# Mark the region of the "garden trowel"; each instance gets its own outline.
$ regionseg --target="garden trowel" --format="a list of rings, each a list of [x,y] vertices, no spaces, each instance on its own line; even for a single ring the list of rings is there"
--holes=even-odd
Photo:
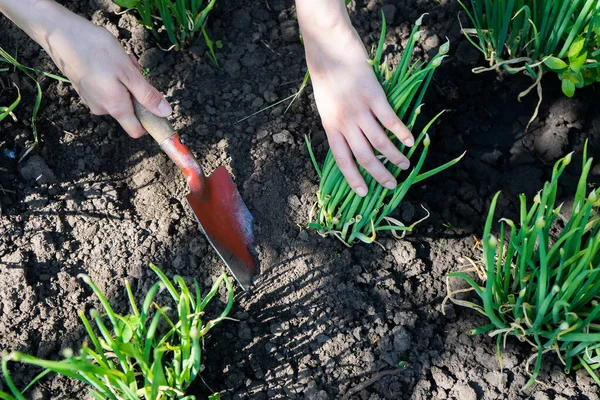
[[[162,149],[180,169],[185,177],[190,191],[186,196],[187,201],[207,238],[243,289],[246,290],[252,283],[252,278],[257,272],[257,262],[249,249],[254,240],[253,234],[252,217],[234,184],[227,170],[222,166],[216,169],[210,176],[206,177],[196,159],[166,118],[159,117],[147,110],[133,98],[135,113],[142,125],[156,141]]]

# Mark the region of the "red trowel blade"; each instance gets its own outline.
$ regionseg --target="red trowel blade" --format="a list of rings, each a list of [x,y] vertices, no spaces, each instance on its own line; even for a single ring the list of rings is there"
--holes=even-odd
[[[201,195],[189,192],[186,198],[201,227],[209,241],[244,290],[251,286],[253,277],[257,272],[257,263],[250,250],[254,240],[252,223],[253,219],[232,180],[227,170],[223,167],[218,167],[205,181],[205,187]]]

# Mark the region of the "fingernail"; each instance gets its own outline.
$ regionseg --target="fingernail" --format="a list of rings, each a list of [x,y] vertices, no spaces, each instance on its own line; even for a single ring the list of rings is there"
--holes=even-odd
[[[396,187],[396,183],[393,181],[388,181],[383,185],[387,188],[391,190],[395,189]]]
[[[397,166],[401,169],[404,170],[408,169],[410,165],[409,162],[405,161],[403,161]]]
[[[165,117],[169,116],[172,112],[172,109],[168,102],[164,99],[159,103],[158,108],[158,109],[161,114],[161,116]]]
[[[366,196],[367,192],[367,189],[363,187],[360,187],[355,190],[355,191],[358,196],[362,197]]]
[[[404,140],[404,144],[409,147],[413,146],[414,144],[414,140],[411,138],[409,138]]]

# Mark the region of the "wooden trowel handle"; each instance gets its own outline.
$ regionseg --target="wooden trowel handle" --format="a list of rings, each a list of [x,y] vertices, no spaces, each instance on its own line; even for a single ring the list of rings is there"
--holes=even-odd
[[[192,195],[196,196],[200,200],[204,199],[207,195],[205,190],[206,184],[206,179],[201,167],[188,147],[174,130],[170,122],[165,118],[158,117],[143,107],[136,99],[132,97],[135,113],[141,124],[182,172],[186,178],[188,186]]]
[[[169,138],[176,134],[171,123],[165,118],[159,117],[155,115],[142,106],[136,99],[132,97],[135,114],[138,119],[144,128],[156,141],[159,145]]]

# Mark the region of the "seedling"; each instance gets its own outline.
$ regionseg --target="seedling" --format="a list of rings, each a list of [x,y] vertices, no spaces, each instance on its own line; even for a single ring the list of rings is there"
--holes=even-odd
[[[90,321],[83,311],[79,313],[91,343],[85,342],[77,354],[69,348],[64,351],[65,359],[60,361],[44,360],[14,351],[2,358],[2,372],[13,397],[0,393],[0,399],[25,400],[24,393],[41,378],[51,371],[86,383],[93,398],[114,400],[167,399],[194,400],[194,396],[186,395],[186,390],[202,370],[202,341],[204,336],[217,324],[226,318],[233,305],[234,295],[232,284],[225,273],[221,274],[208,294],[202,299],[199,286],[195,281],[195,290],[191,291],[181,276],[175,276],[171,282],[157,266],[151,264],[150,267],[160,279],[150,288],[140,309],[136,304],[129,282],[124,283],[131,307],[131,314],[121,316],[115,312],[104,295],[87,275],[79,275],[95,294],[105,310],[104,315],[93,309],[88,313],[95,323],[99,335],[95,332]],[[9,361],[20,362],[40,367],[44,369],[23,391],[18,390],[14,384],[8,369]],[[224,282],[228,295],[227,305],[218,318],[203,322],[204,311]],[[165,289],[175,303],[176,319],[172,319],[169,307],[159,305],[160,300],[157,295]]]
[[[518,95],[519,100],[535,88],[538,93],[539,100],[530,123],[536,118],[542,99],[541,79],[545,72],[551,71],[557,74],[562,83],[562,89],[566,96],[572,97],[576,89],[600,80],[599,58],[600,54],[600,0],[562,0],[556,1],[534,0],[471,0],[471,11],[462,1],[458,1],[464,9],[473,28],[462,29],[468,40],[483,54],[489,63],[489,67],[477,67],[472,72],[479,73],[501,68],[510,74],[522,72],[529,76],[535,83]]]
[[[482,263],[472,262],[473,269],[448,274],[448,299],[456,304],[474,309],[487,317],[491,323],[472,330],[471,334],[486,334],[497,338],[497,354],[501,363],[501,347],[511,335],[530,345],[536,352],[527,362],[536,361],[527,387],[532,386],[539,374],[545,353],[555,352],[568,374],[572,369],[585,368],[600,386],[600,380],[594,370],[600,367],[600,219],[598,211],[600,204],[600,189],[593,189],[588,193],[587,177],[592,166],[592,159],[587,159],[587,142],[583,156],[583,168],[578,183],[570,216],[561,215],[562,204],[556,205],[559,178],[571,160],[571,153],[554,164],[551,179],[535,197],[529,209],[525,196],[520,195],[520,220],[516,222],[502,218],[498,237],[491,234],[498,194],[494,195],[486,222],[482,242]],[[450,286],[450,277],[462,279],[480,299],[479,303],[457,299],[456,294],[468,291],[463,289],[453,291]],[[485,284],[479,285],[467,271],[477,271]]]
[[[34,144],[27,149],[21,159],[35,149],[39,143],[39,140],[36,123],[43,95],[43,92],[39,83],[37,75],[45,76],[63,82],[70,83],[66,78],[29,67],[23,65],[1,47],[0,48],[0,63],[9,64],[18,69],[35,82],[37,92],[31,119],[31,127],[34,140]],[[21,101],[21,97],[19,89],[17,87],[18,97],[9,107],[0,107],[0,122],[9,115],[13,116],[15,118],[12,112]]]
[[[209,56],[216,66],[218,65],[214,48],[219,47],[220,43],[214,43],[209,37],[205,29],[205,25],[209,14],[216,5],[216,0],[113,0],[117,5],[126,9],[136,9],[140,17],[139,22],[152,32],[155,37],[159,39],[158,32],[163,26],[172,45],[171,48],[183,48],[189,45],[201,32],[209,51]]]
[[[443,112],[440,112],[426,124],[417,137],[414,146],[407,150],[392,133],[386,132],[394,143],[410,160],[420,146],[422,151],[412,171],[405,172],[383,158],[383,163],[399,182],[395,190],[389,190],[382,186],[360,166],[359,169],[369,189],[366,197],[362,198],[354,193],[340,171],[330,150],[326,157],[324,165],[320,168],[312,151],[308,137],[306,139],[311,159],[320,179],[320,185],[317,194],[317,202],[312,211],[310,226],[323,236],[332,235],[350,247],[356,240],[371,244],[375,241],[377,232],[390,230],[394,236],[401,237],[408,231],[412,231],[416,225],[427,217],[408,226],[390,215],[399,205],[412,185],[420,182],[456,164],[464,155],[450,161],[445,164],[427,172],[421,172],[430,144],[430,139],[427,133]],[[369,61],[373,66],[374,71],[386,94],[390,104],[409,129],[413,129],[421,111],[421,103],[434,72],[449,51],[449,41],[442,45],[438,53],[428,63],[420,60],[412,61],[412,54],[415,44],[421,37],[420,27],[422,22],[422,16],[416,22],[398,65],[389,70],[386,60],[382,60],[386,29],[385,19],[383,19],[381,36],[377,47]]]
[[[16,122],[16,118],[14,114],[13,115],[13,110],[20,104],[21,98],[21,94],[19,89],[17,85],[13,83],[13,86],[16,88],[17,92],[17,98],[8,106],[0,106],[0,122],[2,122],[6,117],[11,116]]]

